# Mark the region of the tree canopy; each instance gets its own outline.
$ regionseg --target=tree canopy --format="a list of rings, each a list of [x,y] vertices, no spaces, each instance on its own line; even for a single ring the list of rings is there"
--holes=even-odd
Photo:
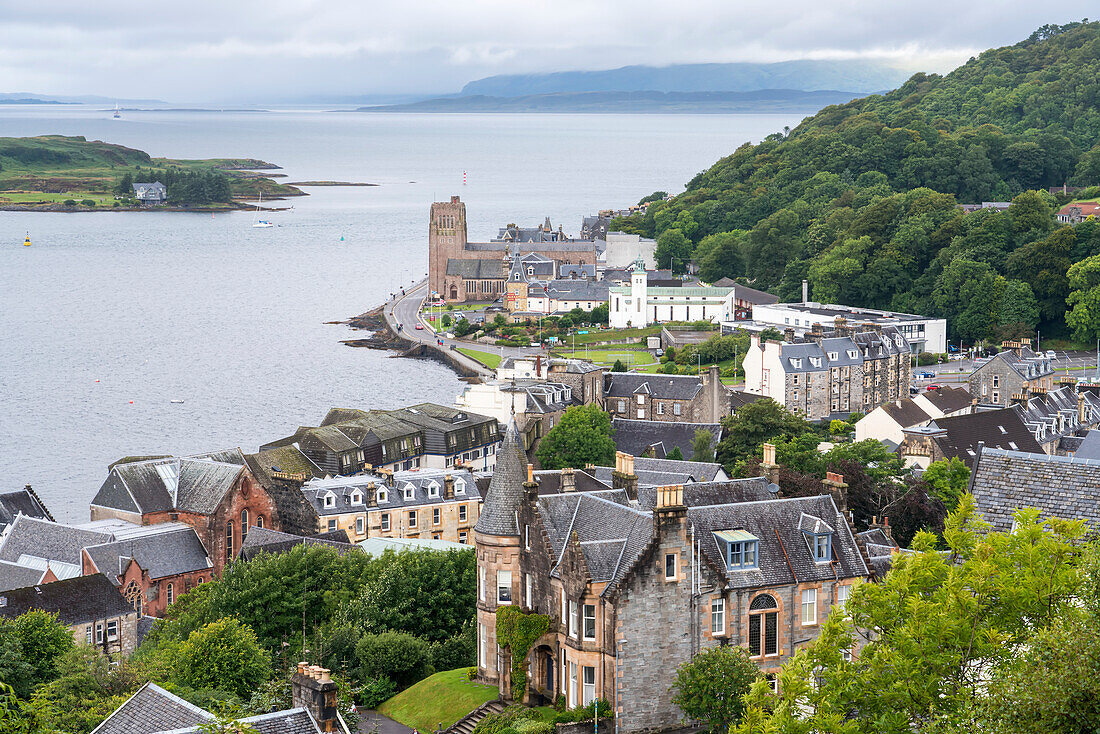
[[[588,464],[613,465],[615,460],[615,445],[612,435],[610,415],[594,404],[569,407],[559,421],[540,442],[536,454],[541,467],[545,469],[559,469],[565,467],[582,468]]]

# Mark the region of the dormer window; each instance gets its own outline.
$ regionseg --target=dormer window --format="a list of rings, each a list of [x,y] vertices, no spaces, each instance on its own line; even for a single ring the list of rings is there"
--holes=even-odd
[[[809,536],[813,553],[814,561],[818,563],[827,562],[831,560],[831,534],[814,534]]]
[[[335,506],[336,502],[336,498],[334,493],[329,492],[324,495],[323,500],[323,506],[326,508],[331,508]]]
[[[414,499],[415,495],[415,488],[410,482],[403,487],[404,494],[404,498],[406,501],[410,501]]]
[[[791,363],[794,368],[799,369],[802,367],[802,358],[790,358]]]
[[[821,366],[822,362],[820,357],[811,357],[810,359],[812,366],[817,367]]]
[[[737,570],[754,569],[758,568],[758,539],[750,533],[742,529],[735,530],[717,531],[714,535],[719,548],[723,553],[728,569]]]
[[[434,480],[428,484],[428,496],[431,498],[439,498],[439,484]]]
[[[856,359],[860,356],[857,350],[847,350],[847,356],[851,359]]]
[[[363,498],[361,492],[355,491],[351,496],[351,504],[362,504]]]
[[[829,352],[828,357],[830,361],[837,361],[839,358],[839,353],[837,352]]]
[[[388,491],[385,489],[378,489],[376,497],[376,501],[379,503],[384,503],[388,502]]]
[[[800,519],[799,527],[807,541],[809,549],[816,563],[825,563],[832,560],[831,541],[835,529],[819,518],[803,513]]]
[[[455,480],[454,485],[454,491],[456,495],[465,495],[466,491],[466,481],[460,478]]]

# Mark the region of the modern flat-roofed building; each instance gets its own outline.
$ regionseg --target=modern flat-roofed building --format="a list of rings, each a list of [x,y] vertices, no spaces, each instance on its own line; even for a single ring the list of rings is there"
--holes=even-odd
[[[782,331],[791,327],[798,336],[809,331],[815,325],[829,328],[834,326],[838,316],[850,325],[858,327],[865,324],[883,327],[892,327],[905,338],[914,353],[926,352],[943,353],[948,351],[946,320],[904,313],[813,302],[759,304],[752,305],[752,321],[764,327],[772,327]]]

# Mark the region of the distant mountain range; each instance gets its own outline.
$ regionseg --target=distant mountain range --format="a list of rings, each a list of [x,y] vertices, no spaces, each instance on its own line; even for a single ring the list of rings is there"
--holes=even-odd
[[[663,67],[631,66],[599,71],[579,71],[493,76],[470,82],[461,91],[461,96],[478,95],[513,97],[539,94],[624,91],[693,92],[741,92],[765,90],[799,90],[803,91],[848,90],[864,93],[886,91],[900,86],[910,75],[903,70],[874,61],[832,61],[799,60],[774,63],[720,63],[672,65]]]
[[[513,97],[477,95],[433,98],[411,103],[357,108],[358,111],[373,112],[601,112],[698,113],[784,113],[799,112],[812,113],[828,105],[843,104],[861,96],[861,93],[831,90],[813,91],[789,90],[758,90],[746,92],[690,92],[622,91],[537,94]]]
[[[51,95],[23,92],[16,93],[0,93],[0,104],[117,104],[164,104],[162,100],[150,99],[132,99],[112,98],[94,95],[73,96],[61,95]]]

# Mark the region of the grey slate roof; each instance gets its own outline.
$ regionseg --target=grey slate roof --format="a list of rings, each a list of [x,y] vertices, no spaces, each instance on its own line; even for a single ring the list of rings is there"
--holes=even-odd
[[[936,390],[926,391],[923,395],[929,402],[945,414],[949,414],[966,408],[971,405],[972,397],[967,388],[944,386]]]
[[[194,457],[156,459],[114,465],[93,501],[93,505],[141,514],[177,509],[205,514],[211,514],[230,489],[243,469],[244,457],[238,450]],[[212,456],[232,459],[233,464],[203,457]]]
[[[20,565],[6,561],[0,561],[0,592],[34,585],[40,583],[46,571],[26,566]]]
[[[567,493],[540,497],[537,505],[551,548],[553,568],[550,575],[558,576],[557,566],[570,539],[576,532],[591,580],[613,582],[622,578],[649,543],[654,533],[652,513],[631,508],[625,490],[611,490],[602,492],[578,493]],[[603,593],[607,594],[613,587],[610,583]]]
[[[36,495],[26,489],[0,494],[0,533],[20,514],[30,517],[41,519],[53,519],[49,512],[39,500]]]
[[[653,487],[713,481],[722,469],[720,464],[673,460],[657,458],[637,457],[634,462],[634,475],[638,477],[639,486],[649,486]],[[597,479],[607,484],[611,483],[613,469],[609,467],[596,467],[594,473]]]
[[[1100,463],[1096,460],[992,449],[985,449],[977,459],[972,475],[970,489],[978,509],[995,530],[1011,530],[1014,510],[1022,508],[1036,508],[1042,516],[1085,520],[1093,532],[1100,530],[1100,496],[1096,490],[1100,485]]]
[[[919,425],[932,419],[917,403],[907,398],[902,400],[882,405],[883,410],[895,423],[904,428]]]
[[[717,505],[744,502],[758,501],[774,499],[775,495],[769,491],[769,481],[763,477],[710,482],[701,482],[683,485],[683,503],[688,507]],[[657,487],[638,488],[638,508],[644,510],[652,510],[656,503]]]
[[[559,300],[583,300],[600,301],[607,300],[608,296],[609,284],[605,281],[583,280],[554,280],[547,285],[546,290],[548,295]]]
[[[14,618],[28,611],[37,609],[56,614],[63,623],[69,626],[135,613],[133,607],[121,595],[113,584],[100,574],[92,574],[37,585],[4,591],[0,596],[5,601],[0,607],[0,617]]]
[[[525,501],[525,490],[523,486],[526,479],[527,459],[519,438],[518,429],[513,418],[509,423],[504,439],[498,451],[494,472],[484,499],[481,514],[475,527],[475,532],[489,535],[502,536],[518,535],[517,513]]]
[[[957,457],[969,466],[973,464],[980,442],[987,448],[999,448],[1018,451],[1042,453],[1042,448],[1031,432],[1011,407],[937,419],[930,424],[929,428],[937,428],[946,433],[934,439],[946,458]]]
[[[0,561],[16,562],[24,554],[77,565],[81,565],[81,551],[84,547],[112,541],[114,537],[109,534],[93,531],[24,516],[19,516],[11,526],[0,548]]]
[[[534,478],[537,485],[539,495],[550,494],[556,494],[561,492],[561,472],[557,470],[540,470],[534,472]],[[610,484],[600,480],[585,470],[578,469],[574,470],[574,491],[582,492],[601,491],[613,489]]]
[[[688,508],[688,523],[694,523],[697,536],[702,535],[701,548],[713,565],[724,573],[728,588],[748,588],[869,576],[869,572],[847,523],[830,496],[824,496],[767,500]],[[742,529],[758,538],[758,569],[727,570],[726,562],[713,532]],[[822,523],[834,529],[832,536],[832,563],[818,563],[813,560],[811,546],[799,528],[806,525],[808,517],[810,524]]]
[[[645,454],[650,447],[654,447],[654,453],[657,458],[663,458],[675,448],[679,447],[683,456],[688,457],[692,456],[694,435],[697,430],[705,430],[713,435],[712,450],[721,438],[722,429],[720,424],[685,423],[612,418],[613,437],[617,449],[637,457]]]
[[[452,258],[447,260],[446,275],[468,279],[484,280],[489,279],[503,280],[506,276],[501,260],[495,259],[458,259]]]
[[[639,394],[650,394],[653,398],[687,400],[693,399],[702,389],[702,378],[697,376],[658,375],[627,373],[608,373],[605,377],[605,396],[609,398],[624,398]]]
[[[179,523],[169,523],[174,527],[164,528],[162,532],[155,532],[88,547],[84,550],[100,572],[117,585],[131,558],[155,580],[194,571],[203,571],[211,568],[212,564],[204,547],[193,528]]]
[[[386,489],[386,501],[377,501],[377,507],[370,505],[369,509],[387,510],[481,499],[481,495],[474,475],[466,469],[420,469],[413,471],[394,472],[392,486],[387,485],[386,478],[380,475],[366,474],[311,481],[302,486],[302,494],[312,505],[319,516],[336,515],[358,511],[367,511],[372,489],[376,497],[378,490]],[[443,487],[445,479],[449,474],[456,482],[456,494],[453,500],[444,499]],[[336,496],[333,507],[325,507],[324,498],[329,492]],[[434,497],[430,495],[430,487],[433,483],[437,485],[438,495]],[[351,501],[357,492],[361,495],[361,504],[356,505]],[[406,500],[405,491],[409,487],[413,488],[412,496]],[[457,491],[460,481],[465,484],[462,495]]]
[[[211,714],[153,683],[148,683],[143,686],[98,726],[90,734],[148,734],[197,725],[214,718]]]
[[[280,553],[285,552],[299,545],[333,547],[340,556],[358,547],[351,543],[346,541],[347,537],[345,531],[339,531],[344,537],[344,542],[321,536],[300,536],[273,530],[268,528],[254,528],[249,529],[246,539],[241,548],[241,558],[248,560],[262,553]]]
[[[1090,391],[1076,392],[1072,386],[1064,386],[1032,397],[1023,403],[1015,403],[1012,407],[1030,430],[1041,443],[1052,443],[1065,436],[1071,436],[1084,426],[1080,420],[1078,400],[1085,413],[1085,424],[1100,422],[1100,398]]]
[[[1087,432],[1074,454],[1075,458],[1084,459],[1093,459],[1100,460],[1100,429],[1094,429]]]

